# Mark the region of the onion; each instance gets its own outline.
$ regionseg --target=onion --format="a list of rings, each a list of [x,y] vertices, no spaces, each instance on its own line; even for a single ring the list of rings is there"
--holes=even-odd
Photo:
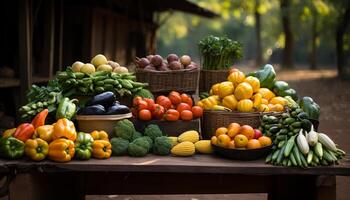
[[[147,58],[140,58],[142,59],[137,59],[136,62],[136,64],[139,66],[137,67],[144,68],[151,63],[150,62]]]
[[[190,64],[191,64],[191,60],[190,56],[187,55],[183,55],[180,59],[181,65],[182,63],[185,67],[186,66]]]
[[[178,61],[179,59],[177,55],[175,54],[170,54],[167,56],[167,60],[169,64],[170,63],[174,61]]]
[[[150,61],[151,61],[154,56],[155,55],[148,55],[146,58]]]
[[[181,63],[177,61],[174,61],[169,64],[169,68],[172,70],[180,70],[182,68]]]
[[[197,69],[197,66],[192,64],[189,65],[185,67],[187,68],[185,69],[190,70]]]
[[[112,71],[120,74],[124,73],[128,73],[128,69],[125,67],[120,66],[120,67],[113,68],[115,69]]]
[[[169,69],[167,64],[165,63],[164,63],[157,69],[160,71],[168,71],[171,69]]]
[[[154,55],[156,56],[153,56],[151,60],[151,64],[152,64],[157,67],[157,66],[161,66],[163,62],[163,58],[159,55]]]
[[[147,66],[143,69],[145,70],[150,71],[156,71],[155,67],[151,64]]]

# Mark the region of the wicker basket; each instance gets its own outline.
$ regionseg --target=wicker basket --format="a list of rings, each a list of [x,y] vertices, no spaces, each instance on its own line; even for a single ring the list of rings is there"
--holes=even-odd
[[[254,128],[258,128],[260,124],[260,117],[262,113],[256,112],[246,113],[237,112],[215,111],[204,111],[203,119],[201,127],[203,139],[210,139],[212,135],[214,135],[217,128],[222,127],[227,127],[229,124],[234,122],[238,123],[242,125],[249,125],[253,127]],[[263,113],[264,114],[277,116],[282,114],[280,113],[268,112],[270,113]]]
[[[202,92],[208,92],[215,83],[217,83],[222,82],[227,80],[228,72],[228,70],[203,70],[203,68],[200,72],[200,76],[199,91]]]
[[[199,69],[192,70],[188,70],[166,71],[147,71],[140,69],[136,69],[136,77],[139,82],[144,82],[149,83],[149,90],[153,93],[166,93],[174,90],[176,91],[190,93],[195,93],[198,87],[199,77]]]

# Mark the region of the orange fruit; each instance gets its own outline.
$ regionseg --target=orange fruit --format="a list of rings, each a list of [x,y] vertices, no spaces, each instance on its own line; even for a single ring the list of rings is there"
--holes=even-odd
[[[258,140],[260,143],[262,147],[268,146],[272,144],[272,142],[270,138],[266,136],[261,136]]]
[[[249,139],[247,140],[252,139],[253,139],[255,134],[254,131],[254,130],[251,126],[247,125],[242,125],[244,126],[241,126],[240,134],[246,135],[245,136]]]
[[[243,148],[247,145],[248,141],[248,139],[245,135],[239,134],[235,136],[234,139],[235,147],[239,148]]]
[[[217,129],[215,133],[216,136],[218,137],[218,136],[223,134],[227,134],[228,130],[226,127],[221,127]]]
[[[211,141],[212,146],[213,145],[217,145],[217,140],[219,139],[215,136],[212,136]]]
[[[227,148],[232,149],[236,148],[235,147],[235,145],[234,140],[231,140],[228,145]]]
[[[224,134],[222,134],[217,137],[218,138],[217,141],[217,145],[221,147],[225,147],[224,148],[228,147],[229,143],[230,143],[231,139],[228,135]]]
[[[247,149],[255,149],[260,148],[262,147],[259,141],[260,140],[254,139],[250,139],[249,141],[248,139],[247,146],[246,145]]]
[[[228,127],[228,132],[227,134],[232,138],[240,132],[241,126],[237,123],[231,123]]]

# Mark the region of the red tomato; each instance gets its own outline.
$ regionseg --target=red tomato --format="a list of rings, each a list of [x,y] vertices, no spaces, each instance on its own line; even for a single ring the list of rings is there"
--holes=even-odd
[[[180,113],[184,110],[191,110],[191,107],[186,103],[181,103],[177,106],[176,110]]]
[[[181,100],[183,103],[187,103],[191,108],[193,106],[193,102],[192,98],[188,95],[184,93],[182,94],[181,95]]]
[[[201,117],[203,114],[203,108],[199,106],[193,106],[191,110],[192,110],[193,116],[195,118]]]
[[[172,104],[169,98],[165,96],[161,95],[163,96],[158,96],[156,100],[156,103],[163,106],[165,109],[169,109],[170,108]]]
[[[181,97],[179,93],[175,91],[173,91],[169,93],[168,97],[173,105],[177,105],[177,104],[181,103]]]
[[[155,103],[153,99],[147,98],[142,99],[147,102],[148,106],[148,111],[149,109],[152,113],[154,106]]]
[[[175,121],[179,120],[180,115],[178,111],[174,109],[170,109],[168,110],[167,110],[164,116],[167,121]]]
[[[187,121],[189,121],[193,119],[193,113],[189,110],[183,110],[181,113],[181,119]]]
[[[153,107],[152,116],[157,119],[162,119],[164,115],[165,111],[164,107],[158,104],[154,104]]]
[[[143,100],[142,99],[142,97],[138,96],[134,98],[133,101],[133,106],[136,107],[138,105],[139,101]]]
[[[144,100],[139,100],[139,101],[136,107],[139,111],[144,109],[148,109],[148,103]]]
[[[145,109],[141,110],[139,112],[139,119],[146,121],[148,121],[152,119],[152,115],[150,111]]]

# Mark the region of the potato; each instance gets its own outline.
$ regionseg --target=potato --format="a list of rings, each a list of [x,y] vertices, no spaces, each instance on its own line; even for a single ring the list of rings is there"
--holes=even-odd
[[[112,61],[108,61],[107,64],[111,66],[113,70],[117,67],[120,67],[119,63]]]
[[[77,61],[73,63],[72,66],[71,65],[73,71],[76,72],[80,72],[81,67],[85,64],[79,61]]]
[[[97,67],[97,71],[105,71],[112,72],[113,70],[111,66],[106,64],[102,64],[104,65],[101,65]]]
[[[93,65],[89,63],[86,63],[88,64],[84,64],[80,69],[80,72],[87,74],[91,74],[95,72],[95,68],[94,65]]]
[[[98,67],[100,65],[107,64],[108,61],[107,60],[105,56],[101,54],[99,54],[95,56],[91,61],[92,64],[96,67]]]
[[[117,67],[112,71],[120,74],[124,73],[128,73],[128,69],[126,67],[120,66],[121,67]]]

